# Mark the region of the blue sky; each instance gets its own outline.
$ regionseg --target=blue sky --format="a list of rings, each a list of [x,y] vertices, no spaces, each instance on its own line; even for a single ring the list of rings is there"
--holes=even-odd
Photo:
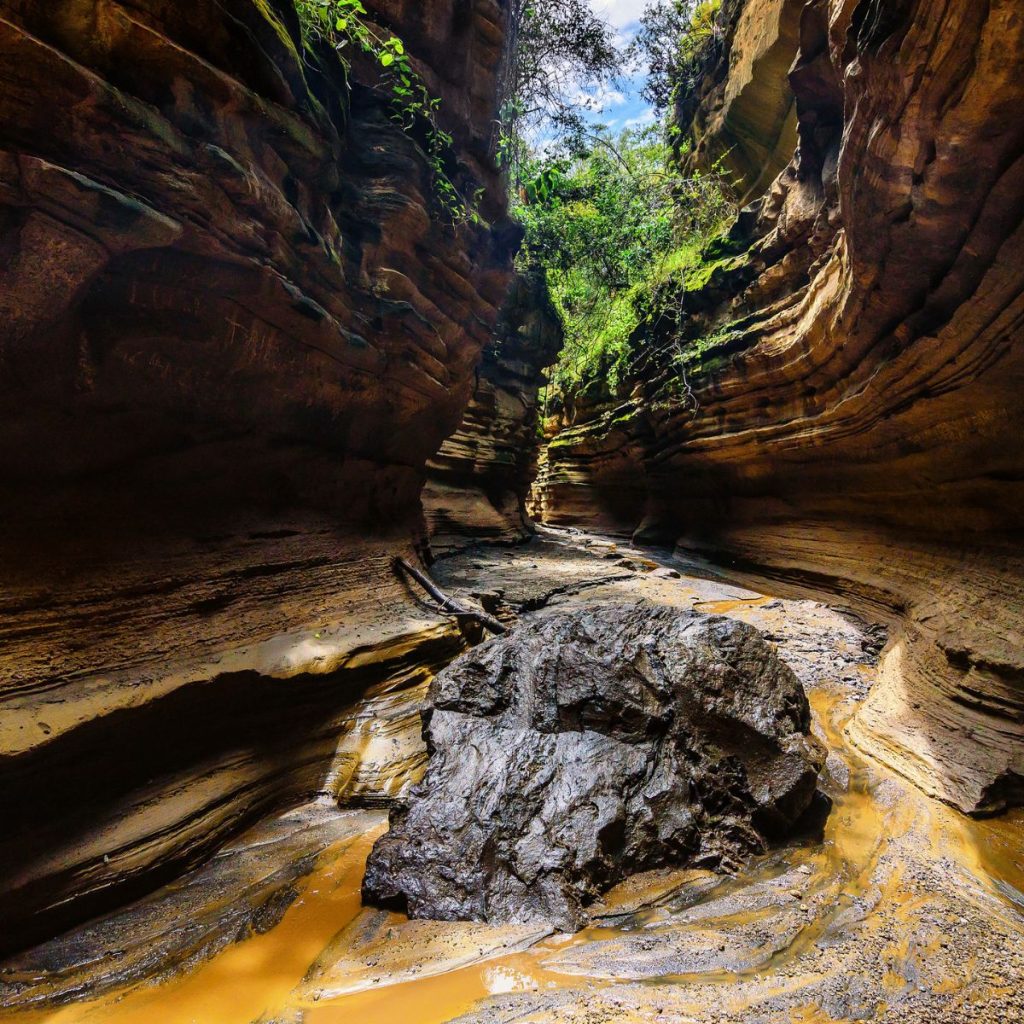
[[[643,76],[635,75],[620,85],[618,89],[602,98],[604,109],[602,113],[596,116],[596,120],[606,124],[615,131],[651,122],[654,118],[653,110],[640,98],[639,92],[643,84]],[[614,26],[624,41],[631,39],[637,30],[639,18],[648,0],[590,0],[592,8]]]

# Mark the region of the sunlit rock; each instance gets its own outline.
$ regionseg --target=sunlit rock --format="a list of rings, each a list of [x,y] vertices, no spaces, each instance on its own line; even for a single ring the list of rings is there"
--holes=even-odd
[[[462,657],[435,679],[426,731],[431,760],[423,783],[392,816],[391,831],[376,844],[367,864],[364,895],[368,901],[405,907],[412,917],[503,922],[550,921],[566,931],[582,925],[585,904],[632,872],[691,861],[714,863],[759,849],[766,838],[790,827],[811,802],[824,753],[809,735],[810,710],[801,683],[754,628],[725,619],[637,603],[607,606],[541,618]]]

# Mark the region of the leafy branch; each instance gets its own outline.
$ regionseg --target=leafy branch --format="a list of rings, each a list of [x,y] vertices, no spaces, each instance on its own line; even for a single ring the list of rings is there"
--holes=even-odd
[[[720,50],[722,43],[722,28],[720,24],[721,0],[651,0],[640,19],[640,29],[632,45],[632,56],[646,64],[648,74],[642,96],[660,112],[671,106],[679,94],[688,94],[696,90],[707,67]]]
[[[559,144],[568,151],[586,150],[585,140],[591,115],[601,109],[601,96],[621,75],[624,63],[611,26],[593,12],[588,0],[509,0],[508,56],[501,83],[502,102],[497,122],[497,161],[509,171],[513,186],[519,186],[531,160],[531,149],[541,142]]]
[[[358,52],[370,58],[378,68],[380,75],[379,86],[389,97],[392,118],[407,134],[421,128],[434,191],[440,206],[453,225],[467,222],[482,223],[477,210],[484,189],[478,189],[469,200],[459,190],[448,173],[447,166],[454,148],[454,138],[437,122],[441,100],[433,95],[412,65],[403,41],[393,34],[382,34],[367,20],[368,13],[361,0],[295,0],[304,33],[322,40],[338,52],[347,69],[352,69],[348,54]]]

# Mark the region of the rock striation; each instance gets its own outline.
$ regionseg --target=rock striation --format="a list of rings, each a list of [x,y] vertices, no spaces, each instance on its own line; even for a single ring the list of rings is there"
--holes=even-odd
[[[518,230],[510,222],[491,146],[506,10],[499,0],[366,1],[372,19],[402,37],[454,140],[446,169],[460,190],[480,196],[480,222],[453,225],[440,207],[422,140],[398,127],[375,70],[356,61],[348,72],[332,49],[302,40],[291,0],[53,0],[0,0],[0,520],[0,815],[1,949],[19,948],[136,894],[196,863],[256,817],[321,792],[373,803],[401,790],[424,765],[415,741],[423,686],[464,644],[458,629],[422,606],[390,572],[395,553],[413,559],[426,542],[419,497],[427,460],[458,425],[475,386],[475,369],[506,295]]]
[[[748,0],[725,6],[730,38],[695,111],[680,126],[709,157],[728,150],[749,202],[726,237],[708,252],[700,286],[677,296],[682,314],[643,344],[633,371],[617,394],[581,402],[551,440],[536,502],[544,518],[678,544],[681,551],[795,590],[831,593],[892,626],[880,683],[851,726],[851,736],[929,792],[968,812],[993,813],[1024,800],[1024,560],[1021,555],[1024,464],[1018,442],[1024,424],[1024,125],[1016,113],[1024,99],[1024,22],[1016,0],[977,3],[936,0]],[[762,181],[761,170],[772,163],[793,117],[792,158],[773,182]]]
[[[422,497],[433,555],[443,555],[480,540],[508,543],[525,539],[533,529],[525,506],[536,472],[541,441],[538,428],[544,369],[556,359],[563,341],[561,325],[551,303],[543,275],[518,275],[502,307],[493,342],[484,351],[473,396],[459,428],[442,444],[439,451],[427,462],[428,478]]]
[[[680,152],[684,141],[690,145],[684,161],[690,169],[720,168],[737,184],[742,203],[759,198],[775,178],[786,169],[797,143],[796,101],[787,76],[798,49],[801,13],[805,0],[723,0],[717,20],[720,28],[709,45],[695,88],[676,90],[673,118],[680,131],[677,139]]]
[[[391,815],[391,830],[377,841],[368,860],[363,890],[367,902],[400,907],[416,918],[522,923],[546,921],[565,931],[582,927],[585,904],[630,874],[668,864],[711,863],[760,849],[765,838],[789,829],[810,803],[825,753],[809,735],[810,711],[802,685],[756,629],[733,621],[639,602],[566,612],[535,620],[464,655],[435,678],[424,726],[431,760],[424,780]]]

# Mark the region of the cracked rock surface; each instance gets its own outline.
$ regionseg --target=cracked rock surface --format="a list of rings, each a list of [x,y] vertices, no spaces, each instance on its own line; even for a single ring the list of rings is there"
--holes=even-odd
[[[544,920],[567,932],[583,925],[585,905],[630,874],[667,864],[718,863],[762,848],[767,837],[786,831],[809,806],[824,756],[811,736],[809,704],[798,678],[753,627],[720,617],[633,602],[575,610],[540,618],[463,656],[435,678],[425,729],[431,759],[425,780],[392,815],[390,832],[377,842],[368,861],[363,893],[368,902],[401,907],[417,918],[523,923]]]

